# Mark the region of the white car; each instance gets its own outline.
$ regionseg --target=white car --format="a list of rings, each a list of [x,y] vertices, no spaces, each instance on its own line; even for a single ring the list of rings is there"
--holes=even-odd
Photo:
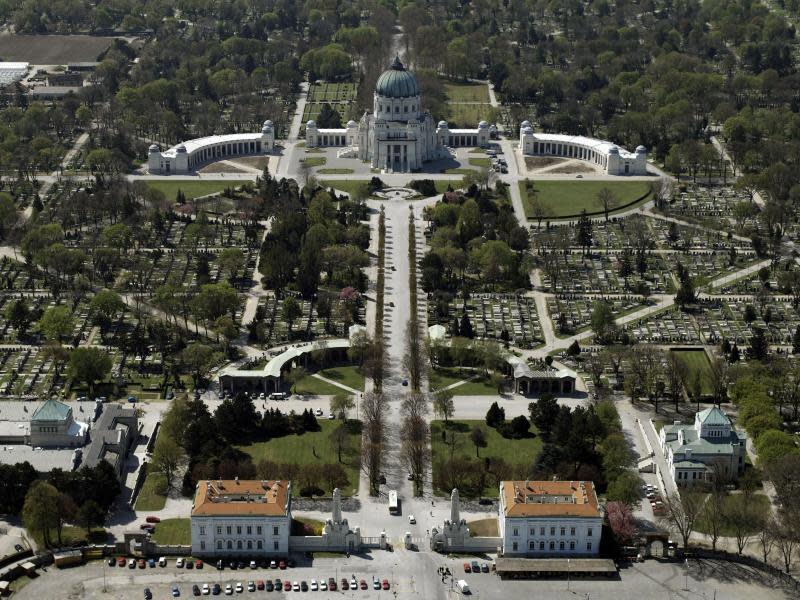
[[[232,595],[233,593],[233,588],[231,584],[227,584],[225,588],[225,595]]]
[[[176,559],[176,567],[179,568],[184,568],[184,558],[180,557]]]
[[[334,420],[336,418],[334,413],[332,412],[331,411],[328,415],[328,419],[330,420]]]
[[[416,524],[416,520],[413,514],[411,515],[409,515],[408,520],[410,524]]]
[[[358,588],[358,583],[355,577],[353,576],[350,581],[350,589],[357,590]]]
[[[244,590],[243,584],[241,582],[237,582],[235,587],[235,591],[238,593],[242,593]]]
[[[158,563],[160,567],[166,567],[167,565],[167,561],[166,557],[163,557],[163,556],[159,558]]]
[[[257,564],[255,560],[251,560],[249,564],[250,568],[253,569],[257,569]]]
[[[323,412],[322,409],[318,409],[320,408],[316,409],[315,414],[317,416],[323,416]]]
[[[248,581],[247,587],[249,592],[253,592],[256,590],[256,586],[254,582],[255,581],[250,580],[252,581]]]
[[[323,579],[319,581],[319,587],[320,591],[326,591],[328,590],[328,586],[326,580]]]
[[[210,593],[210,587],[207,583],[203,585],[201,590],[203,595],[209,595]]]
[[[313,591],[318,591],[318,585],[317,581],[312,579],[310,583],[310,590]]]
[[[300,591],[300,586],[298,582],[296,581],[294,581],[292,585],[293,592],[294,591]]]

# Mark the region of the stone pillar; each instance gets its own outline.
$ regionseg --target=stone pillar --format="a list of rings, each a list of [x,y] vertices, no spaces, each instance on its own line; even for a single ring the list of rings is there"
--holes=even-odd
[[[460,521],[460,509],[459,494],[457,488],[454,488],[451,493],[451,511],[450,522],[457,525]]]
[[[336,487],[333,491],[332,516],[333,523],[337,524],[341,522],[341,497],[340,490]]]

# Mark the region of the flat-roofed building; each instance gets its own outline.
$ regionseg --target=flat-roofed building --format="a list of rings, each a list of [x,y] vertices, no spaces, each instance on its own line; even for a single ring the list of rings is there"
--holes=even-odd
[[[554,556],[592,556],[597,555],[601,541],[603,514],[598,502],[593,481],[504,481],[500,483],[499,506],[499,524],[503,555]]]
[[[192,554],[202,556],[234,556],[285,555],[289,552],[289,539],[291,528],[291,482],[284,480],[202,480],[198,482],[191,514]]]
[[[49,399],[39,406],[33,414],[30,423],[30,445],[34,447],[52,448],[56,447],[60,448],[81,447],[85,445],[87,437],[87,424],[74,420],[72,407],[55,399]]]

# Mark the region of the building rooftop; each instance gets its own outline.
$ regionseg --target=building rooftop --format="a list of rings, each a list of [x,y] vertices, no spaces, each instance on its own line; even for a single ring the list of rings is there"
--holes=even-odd
[[[602,517],[593,482],[589,481],[502,481],[501,492],[506,517]]]
[[[74,470],[76,464],[76,449],[52,449],[34,448],[27,445],[0,445],[0,464],[12,465],[24,462],[29,462],[37,472],[49,472],[56,467],[68,472]]]
[[[375,93],[380,96],[394,98],[407,98],[419,95],[419,86],[416,78],[412,73],[408,71],[400,60],[397,55],[389,69],[383,72],[376,82]]]
[[[731,425],[731,422],[728,416],[716,406],[715,407],[707,408],[697,414],[696,417],[702,424],[709,425]]]
[[[590,149],[603,154],[608,154],[612,149],[616,149],[621,157],[631,159],[635,158],[635,154],[611,142],[583,136],[575,136],[564,134],[537,133],[533,134],[537,141],[563,143],[573,143]]]
[[[216,135],[191,139],[176,145],[166,150],[162,153],[163,156],[173,158],[177,155],[179,146],[183,146],[187,153],[191,153],[201,148],[220,143],[255,141],[262,140],[262,133],[241,133],[237,134]]]
[[[33,414],[30,421],[65,421],[70,417],[72,410],[70,406],[55,399],[49,399],[39,406]]]
[[[288,511],[288,506],[291,496],[291,485],[289,481],[243,480],[202,480],[198,482],[191,516],[285,516]]]

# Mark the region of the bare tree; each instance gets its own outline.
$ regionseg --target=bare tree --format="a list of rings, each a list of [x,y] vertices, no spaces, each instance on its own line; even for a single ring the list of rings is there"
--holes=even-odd
[[[723,489],[715,489],[704,504],[701,515],[701,519],[705,525],[712,544],[712,550],[716,550],[717,543],[721,535],[722,527],[725,521],[725,516],[723,511],[726,495]]]
[[[796,548],[798,541],[798,531],[791,522],[787,522],[785,513],[782,517],[775,541],[780,552],[784,563],[785,570],[788,574],[795,557]]]
[[[727,392],[729,377],[729,371],[727,362],[722,357],[716,357],[711,362],[711,386],[713,390],[713,396],[714,402],[718,405],[722,403],[727,396]]]
[[[433,396],[433,405],[434,413],[441,418],[447,423],[448,419],[452,417],[454,413],[454,409],[453,392],[448,389],[440,389],[435,392]]]
[[[675,412],[679,412],[679,402],[683,394],[683,389],[688,376],[688,369],[685,363],[681,361],[676,353],[667,349],[665,352],[665,363],[664,374],[666,381],[668,391],[674,402],[675,406]]]
[[[657,206],[662,207],[666,205],[673,197],[675,189],[675,181],[670,177],[661,177],[651,183],[651,190]]]
[[[756,536],[760,546],[764,563],[768,563],[769,556],[777,540],[779,531],[778,524],[773,517],[765,518],[760,527]]]
[[[414,491],[417,496],[422,494],[424,477],[430,460],[430,450],[428,442],[430,436],[428,424],[422,416],[407,416],[404,420],[401,430],[402,454],[414,483]]]
[[[662,519],[667,527],[682,537],[684,551],[688,548],[689,538],[694,530],[697,520],[701,514],[705,497],[701,494],[691,490],[687,490],[682,495],[675,493],[666,495],[665,502],[666,515]]]
[[[601,203],[605,217],[605,221],[608,222],[609,218],[609,213],[618,206],[619,203],[617,197],[611,189],[607,187],[603,187],[596,193],[597,200]]]
[[[380,482],[380,472],[382,464],[386,438],[386,425],[385,421],[386,401],[382,394],[374,392],[365,394],[361,404],[362,421],[363,425],[362,452],[362,466],[368,478],[370,486],[370,492],[373,496],[378,494]]]
[[[725,520],[733,531],[737,546],[737,552],[740,556],[749,539],[758,526],[758,514],[753,504],[748,499],[741,495],[733,495],[727,504],[725,512]]]

